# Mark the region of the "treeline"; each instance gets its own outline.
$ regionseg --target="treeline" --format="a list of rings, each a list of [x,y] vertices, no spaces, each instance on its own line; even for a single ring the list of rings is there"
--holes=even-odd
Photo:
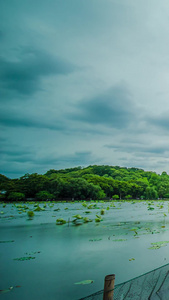
[[[38,200],[59,200],[66,199],[83,200],[111,198],[116,199],[148,199],[169,198],[169,176],[165,171],[160,175],[153,172],[149,172],[136,168],[127,168],[116,166],[111,166],[103,165],[101,166],[96,165],[92,166],[89,166],[85,168],[79,167],[60,170],[51,169],[43,175],[35,173],[31,174],[27,174],[17,179],[10,179],[3,175],[0,175],[0,196],[1,200],[14,201],[34,198]]]

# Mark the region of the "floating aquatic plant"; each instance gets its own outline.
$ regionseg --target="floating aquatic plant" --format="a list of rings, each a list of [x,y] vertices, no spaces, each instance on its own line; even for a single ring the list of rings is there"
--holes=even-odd
[[[147,248],[153,250],[160,249],[162,247],[167,245],[168,242],[169,244],[169,241],[161,241],[159,242],[151,243],[152,247]]]
[[[96,214],[95,222],[101,222],[103,220],[101,216],[97,215]]]
[[[33,218],[34,214],[34,212],[32,211],[28,211],[27,214],[29,218]]]
[[[154,210],[154,207],[150,207],[149,205],[148,210]]]
[[[67,223],[66,220],[62,219],[64,218],[60,218],[56,220],[56,225],[62,225]]]
[[[33,210],[36,211],[44,211],[46,209],[39,207],[41,206],[37,206],[37,208]]]
[[[26,257],[14,258],[13,260],[21,261],[32,260],[30,259],[35,259],[35,257],[30,256]]]
[[[105,209],[101,209],[101,210],[100,214],[103,215],[105,214]]]
[[[13,240],[9,240],[5,241],[0,241],[0,243],[10,243],[15,241]]]
[[[84,217],[83,219],[84,223],[92,222],[92,220],[87,217]]]
[[[86,280],[82,281],[75,283],[77,285],[83,285],[90,284],[94,282],[94,280]]]
[[[82,219],[82,216],[79,214],[72,216],[77,219]]]
[[[75,218],[72,222],[75,224],[73,225],[81,225],[83,222],[83,217],[79,214],[72,216]]]

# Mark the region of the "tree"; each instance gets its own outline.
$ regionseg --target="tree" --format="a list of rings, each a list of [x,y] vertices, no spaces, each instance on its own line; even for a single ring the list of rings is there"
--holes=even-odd
[[[8,200],[11,201],[23,201],[25,199],[25,195],[23,193],[17,192],[11,192],[8,196]]]
[[[22,191],[26,196],[27,197],[35,197],[36,193],[40,192],[38,191],[48,190],[49,183],[49,179],[47,176],[43,175],[39,175],[36,173],[32,173],[34,174],[25,174],[22,178],[21,176],[19,184],[20,186],[20,191]]]
[[[147,187],[146,190],[145,195],[147,200],[148,199],[153,200],[153,199],[157,199],[158,198],[158,194],[154,187]]]
[[[55,196],[47,191],[41,191],[36,194],[36,199],[39,200],[45,201],[48,200],[52,200],[54,197]]]

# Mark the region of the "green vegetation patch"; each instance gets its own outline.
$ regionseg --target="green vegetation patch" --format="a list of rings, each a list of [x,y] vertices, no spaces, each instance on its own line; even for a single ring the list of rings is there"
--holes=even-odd
[[[5,241],[0,241],[0,243],[11,243],[15,241],[13,240],[9,240]]]
[[[67,223],[66,220],[65,220],[62,218],[58,218],[56,221],[56,225],[62,225]]]
[[[82,281],[75,283],[77,285],[83,285],[90,284],[94,282],[94,280],[86,280]]]
[[[29,218],[33,218],[34,214],[34,212],[32,211],[28,211],[27,214]]]
[[[41,206],[36,206],[38,207],[33,210],[36,211],[44,211],[46,209],[44,208],[39,207]]]
[[[153,250],[160,249],[162,247],[167,246],[167,245],[169,242],[169,241],[162,241],[153,243],[150,244],[154,246],[147,248]]]
[[[29,256],[27,257],[14,258],[13,260],[22,261],[31,260],[36,258],[32,256]]]

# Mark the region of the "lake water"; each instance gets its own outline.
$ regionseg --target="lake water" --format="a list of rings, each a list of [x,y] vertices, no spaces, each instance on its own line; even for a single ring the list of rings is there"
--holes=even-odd
[[[163,202],[158,201],[150,202],[142,201],[144,202],[124,202],[96,203],[95,207],[89,209],[80,203],[48,203],[44,211],[37,211],[31,221],[28,217],[26,210],[8,203],[5,208],[1,202],[0,207],[0,291],[13,287],[15,288],[0,294],[0,297],[5,300],[18,300],[22,299],[27,300],[53,300],[57,299],[76,300],[103,289],[105,275],[114,273],[116,277],[115,283],[117,284],[130,279],[169,263],[169,243],[158,249],[150,249],[153,243],[161,241],[169,241],[169,214],[168,212],[169,202]],[[83,217],[88,217],[94,221],[77,226],[71,222],[75,214],[79,214]],[[100,216],[100,212],[104,207],[105,213],[102,217],[102,221],[98,223],[95,222],[96,214]],[[70,222],[63,225],[56,225],[56,218],[62,218]],[[93,283],[86,285],[80,285],[74,284],[84,280],[92,280]],[[31,210],[35,210],[34,204],[29,204],[25,203]],[[23,257],[30,257],[35,259],[25,260],[16,260]],[[60,211],[55,211],[58,207]],[[89,215],[85,211],[90,211]],[[43,207],[42,203],[39,207]]]

